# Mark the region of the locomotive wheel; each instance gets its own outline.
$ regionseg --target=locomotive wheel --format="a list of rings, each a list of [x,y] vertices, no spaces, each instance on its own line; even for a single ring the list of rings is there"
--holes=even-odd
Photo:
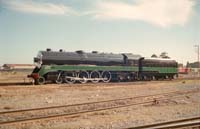
[[[112,77],[110,72],[109,71],[106,71],[102,72],[101,78],[102,77],[103,78],[103,82],[107,83],[110,82],[110,81]]]
[[[63,83],[62,73],[64,73],[62,71],[58,71],[58,75],[56,81],[55,79],[56,84],[60,84]]]
[[[62,84],[63,80],[62,78],[58,78],[55,82],[57,83],[55,84]]]
[[[90,78],[93,80],[90,80],[94,83],[98,83],[100,80],[99,79],[101,76],[99,72],[97,71],[92,71],[90,74]]]
[[[159,80],[159,77],[157,76],[155,76],[155,80]]]
[[[81,71],[78,75],[79,78],[82,78],[78,81],[81,83],[87,83],[88,80],[87,80],[89,77],[89,73],[85,71]]]
[[[144,81],[147,81],[148,77],[144,75],[142,78]]]
[[[45,78],[43,77],[39,77],[39,78],[35,80],[35,84],[37,85],[41,85],[45,83]]]
[[[77,81],[73,78],[77,77],[76,73],[66,73],[68,74],[64,74],[66,75],[65,78],[65,82],[70,83],[68,84],[72,84],[76,82]],[[72,78],[69,78],[70,77]]]

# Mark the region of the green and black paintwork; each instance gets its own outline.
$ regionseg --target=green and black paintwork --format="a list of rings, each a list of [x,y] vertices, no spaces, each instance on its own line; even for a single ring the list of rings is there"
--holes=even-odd
[[[44,76],[46,74],[50,72],[63,71],[74,71],[78,72],[83,71],[108,71],[115,72],[119,71],[128,72],[138,72],[138,67],[130,66],[93,66],[87,65],[89,66],[85,65],[43,65],[38,72],[40,76]]]
[[[96,71],[100,73],[101,74],[106,71],[110,73],[112,76],[112,80],[116,80],[120,78],[121,77],[121,80],[125,78],[125,76],[130,78],[131,76],[133,80],[134,79],[135,79],[137,75],[139,70],[138,67],[134,66],[104,66],[86,65],[43,65],[39,68],[36,67],[32,74],[32,75],[37,74],[38,74],[36,78],[35,79],[36,84],[38,84],[39,78],[42,78],[46,80],[55,80],[60,72],[62,72],[62,74],[69,73],[74,73],[79,74],[82,72],[86,72],[89,74],[94,71]],[[120,75],[121,73],[121,76],[118,76]],[[48,76],[50,75],[51,77]],[[55,77],[52,77],[53,76]],[[49,79],[50,78],[52,79]]]
[[[173,60],[169,59],[147,58],[141,57],[140,55],[136,55],[129,53],[116,54],[110,53],[99,53],[95,51],[89,53],[81,51],[71,52],[66,52],[62,50],[56,51],[52,51],[50,48],[45,51],[39,51],[38,56],[34,58],[34,63],[38,64],[39,67],[37,67],[33,70],[32,74],[28,76],[34,79],[36,84],[42,84],[48,81],[52,81],[57,83],[61,83],[65,82],[70,83],[80,82],[81,83],[85,83],[89,81],[96,83],[100,81],[106,82],[113,81],[127,81],[142,80],[163,79],[168,78],[172,79],[177,73],[177,62]]]
[[[156,79],[164,79],[168,78],[173,79],[176,74],[177,76],[177,69],[178,65],[176,61],[172,60],[164,59],[157,60],[159,59],[150,59],[140,58],[139,61],[139,76],[140,76],[139,78],[143,80],[144,79],[151,80],[155,78]]]
[[[108,71],[111,75],[112,76],[111,81],[127,81],[142,80],[163,79],[170,78],[168,79],[173,79],[174,75],[177,75],[177,62],[172,60],[165,60],[151,59],[139,58],[141,59],[134,61],[137,63],[133,64],[130,62],[126,63],[123,65],[102,66],[96,65],[43,65],[39,68],[36,67],[31,76],[31,77],[35,79],[36,84],[40,84],[44,83],[44,79],[46,81],[55,81],[61,72],[64,76],[65,74],[66,73],[74,73],[79,74],[82,72],[86,72],[89,74],[94,71],[98,71],[101,75],[104,71]],[[36,75],[36,76],[33,75],[37,74]],[[58,82],[61,83],[61,81]]]

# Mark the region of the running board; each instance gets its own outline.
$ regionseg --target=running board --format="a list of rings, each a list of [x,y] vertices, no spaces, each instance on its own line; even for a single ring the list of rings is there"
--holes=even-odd
[[[69,79],[78,80],[76,81],[83,80],[92,81],[97,80],[95,81],[99,80],[97,81],[105,80],[105,78],[81,78],[77,77],[65,76],[65,78]]]

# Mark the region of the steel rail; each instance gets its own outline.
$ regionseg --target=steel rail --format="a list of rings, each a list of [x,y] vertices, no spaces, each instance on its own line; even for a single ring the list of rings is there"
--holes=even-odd
[[[173,129],[177,128],[186,127],[200,127],[200,116],[197,116],[195,117],[182,119],[170,121],[165,122],[157,123],[146,125],[139,126],[126,128],[127,129],[148,129],[146,128],[151,129],[168,129],[173,128]]]
[[[70,113],[65,113],[53,115],[48,115],[39,117],[29,118],[22,119],[16,120],[6,121],[0,122],[0,125],[10,124],[14,123],[25,122],[37,120],[46,119],[55,118],[62,117],[66,117],[71,118],[76,117],[80,115],[85,113],[89,113],[99,111],[103,111],[113,109],[127,107],[137,105],[143,105],[153,103],[155,102],[155,99],[155,98],[152,99],[148,101],[143,102],[139,102],[135,103],[120,105],[118,106],[114,106],[103,108],[95,109],[91,110],[81,111]],[[163,97],[159,98],[156,99],[156,101],[168,100],[169,98],[173,97],[174,98],[178,96],[172,96],[170,97],[171,96],[164,98]],[[176,93],[182,93],[179,95],[184,95],[184,93],[191,93],[192,91],[191,89],[190,91],[180,92],[180,91]],[[84,105],[82,104],[77,104],[80,105]],[[45,108],[41,108],[39,109],[43,109]],[[119,99],[122,100],[124,99]],[[106,102],[108,101],[103,101]],[[99,103],[101,102],[96,102]],[[88,104],[87,102],[86,104]],[[14,110],[13,112],[15,112]],[[4,113],[6,113],[5,111]],[[8,111],[7,113],[9,113]]]
[[[175,82],[185,80],[195,80],[200,79],[200,77],[190,78],[191,77],[187,78],[179,78],[171,80],[166,80],[168,79],[162,80],[157,80],[153,81],[155,80],[145,81],[137,81],[139,80],[134,81],[120,82],[112,82],[106,83],[102,82],[96,83],[101,85],[112,84],[118,85],[125,84],[131,84],[129,83],[134,84],[139,84],[137,83],[141,84],[140,83],[146,84],[148,82],[155,83],[166,82],[171,81]],[[0,87],[3,86],[1,87],[6,86],[21,86],[19,85],[23,86],[32,85],[34,84],[30,82],[24,82],[26,83],[22,82],[13,82],[15,83],[9,82],[11,83],[0,83]],[[87,86],[92,85],[97,85],[93,83],[78,84],[80,83],[72,84],[64,83],[62,84],[56,84],[58,85],[62,85],[60,86],[65,85],[80,85],[82,86],[89,85]],[[48,84],[52,84],[57,85],[54,83],[46,83]]]
[[[17,110],[8,111],[0,112],[0,115],[3,114],[15,113],[20,112],[37,111],[39,110],[52,109],[58,108],[69,107],[80,106],[85,105],[96,104],[101,103],[112,102],[124,100],[129,100],[133,99],[144,98],[156,96],[162,95],[163,96],[174,94],[185,94],[190,93],[199,92],[200,90],[199,88],[197,88],[190,90],[178,91],[174,91],[163,93],[155,94],[147,95],[143,95],[134,97],[130,97],[124,98],[114,99],[102,101],[98,101],[85,103],[73,104],[69,105],[53,106],[48,107],[34,108],[27,109]]]
[[[149,101],[138,103],[127,104],[119,106],[115,106],[104,108],[89,110],[85,111],[81,111],[72,113],[64,113],[56,115],[48,115],[39,117],[31,118],[22,119],[16,120],[6,121],[0,122],[0,125],[14,124],[16,123],[27,122],[32,121],[30,122],[37,120],[41,120],[53,118],[57,118],[61,117],[72,118],[77,117],[83,114],[86,114],[95,112],[100,111],[104,111],[108,110],[121,108],[128,107],[136,105],[141,105],[150,104],[155,102],[155,100],[151,100]],[[160,101],[167,100],[169,99],[157,99],[158,103]]]

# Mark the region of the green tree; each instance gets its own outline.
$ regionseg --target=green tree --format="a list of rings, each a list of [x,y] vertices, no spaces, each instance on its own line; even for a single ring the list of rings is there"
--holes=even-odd
[[[169,57],[167,52],[163,52],[160,54],[160,58],[171,58]]]
[[[151,58],[152,57],[153,58],[157,58],[158,56],[156,54],[152,54]]]

